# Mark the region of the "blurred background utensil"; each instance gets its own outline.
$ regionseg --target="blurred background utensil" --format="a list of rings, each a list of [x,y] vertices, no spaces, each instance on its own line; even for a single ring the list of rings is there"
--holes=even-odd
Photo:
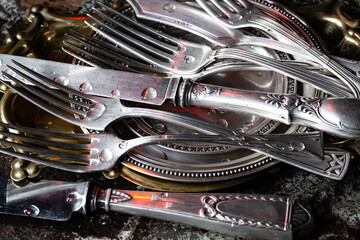
[[[246,0],[242,0],[235,3],[231,0],[221,1],[221,3],[217,0],[210,1],[213,4],[209,4],[204,0],[197,0],[197,2],[209,15],[218,20],[227,27],[231,28],[258,27],[264,29],[269,29],[278,33],[284,37],[305,50],[309,55],[313,57],[312,60],[322,65],[336,76],[343,81],[344,84],[350,88],[356,97],[360,97],[360,78],[356,76],[344,67],[313,46],[308,43],[299,36],[293,31],[283,26],[267,16]]]

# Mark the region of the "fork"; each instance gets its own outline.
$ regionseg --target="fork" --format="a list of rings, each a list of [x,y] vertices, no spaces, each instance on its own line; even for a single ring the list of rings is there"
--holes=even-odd
[[[210,123],[179,115],[170,112],[145,108],[124,106],[116,96],[117,93],[120,99],[130,99],[135,102],[149,104],[161,104],[167,100],[174,104],[182,107],[193,106],[211,109],[219,109],[236,112],[249,113],[290,125],[297,123],[327,132],[333,135],[348,138],[359,138],[360,134],[359,115],[360,100],[356,98],[308,98],[293,94],[283,94],[248,91],[207,84],[196,83],[180,78],[166,78],[146,79],[147,75],[139,75],[145,77],[142,81],[136,80],[132,83],[129,79],[125,83],[134,87],[126,92],[122,91],[122,85],[113,90],[112,97],[108,98],[87,94],[92,91],[93,85],[89,82],[84,82],[79,86],[80,92],[58,82],[58,77],[53,80],[16,61],[11,60],[19,69],[6,63],[8,69],[3,72],[3,77],[0,81],[15,92],[47,112],[73,124],[93,130],[103,130],[112,123],[118,120],[130,117],[142,117],[170,122],[179,122],[180,126],[207,133],[217,134],[226,132],[226,136],[232,132],[224,127],[218,128]],[[101,74],[97,78],[97,82],[101,83],[98,90],[109,88],[112,84],[106,83],[110,72],[120,73],[117,71],[100,69]],[[151,86],[158,85],[168,92],[159,94],[159,99],[155,98],[159,93]],[[121,97],[125,94],[134,95],[131,97]],[[17,86],[11,85],[11,81],[15,82]],[[59,90],[54,92],[51,86]],[[34,85],[27,85],[26,80]]]
[[[344,175],[348,167],[350,154],[346,152],[334,151],[327,151],[323,152],[322,145],[322,135],[318,132],[302,134],[258,135],[230,135],[226,136],[214,135],[156,135],[137,138],[128,140],[124,140],[111,133],[79,134],[61,133],[0,123],[1,146],[0,152],[26,160],[58,169],[79,173],[85,173],[109,170],[114,167],[117,161],[132,149],[145,145],[179,142],[200,142],[225,145],[248,149],[253,149],[290,164],[320,175],[331,178],[340,180]],[[17,152],[14,149],[22,150]]]
[[[134,78],[138,79],[132,82],[128,79],[123,83],[134,87],[125,92],[120,84],[113,91],[112,97],[102,97],[89,94],[93,89],[93,85],[86,81],[80,84],[80,92],[58,82],[58,78],[50,79],[12,59],[12,61],[19,69],[6,63],[8,69],[3,72],[2,82],[13,91],[44,110],[70,123],[93,130],[103,130],[112,123],[118,120],[130,117],[142,117],[170,122],[179,122],[180,126],[189,128],[196,131],[201,130],[207,133],[232,132],[224,127],[218,129],[210,123],[164,111],[138,107],[128,107],[122,104],[118,98],[139,103],[162,105],[166,100],[182,107],[193,106],[211,109],[218,109],[235,112],[249,113],[290,125],[297,123],[327,132],[333,135],[348,138],[360,138],[360,126],[358,120],[360,116],[358,109],[360,105],[360,100],[355,98],[308,98],[293,94],[282,94],[263,92],[257,92],[200,83],[194,83],[188,80],[180,78],[152,78],[146,79],[147,75],[139,75],[144,77],[142,81],[134,74]],[[117,71],[101,69],[96,81],[101,83],[98,90],[111,88],[113,83],[107,83],[109,72],[121,73]],[[161,93],[157,99],[158,94],[153,85],[160,85]],[[15,82],[17,86],[11,85],[11,81]],[[55,92],[50,86],[59,90]],[[124,97],[125,94],[133,96]],[[26,80],[32,84],[28,85]],[[166,88],[166,93],[162,93]]]
[[[4,80],[0,80],[2,82],[13,91],[44,110],[66,121],[82,127],[98,130],[104,130],[108,125],[117,120],[128,117],[146,117],[158,119],[164,121],[170,121],[175,122],[182,126],[190,128],[201,133],[232,136],[240,134],[235,131],[198,120],[167,112],[158,110],[143,108],[126,107],[122,105],[119,99],[109,98],[97,97],[74,90],[49,79],[29,68],[15,61],[14,62],[17,66],[41,80],[45,83],[51,85],[60,90],[59,92],[42,83],[8,64],[9,69],[19,76],[35,85],[35,87],[26,84],[22,81],[11,75],[7,72],[3,72],[4,77],[14,81],[18,86],[13,85]],[[259,150],[255,147],[256,151],[268,155],[292,165],[308,171],[324,175],[330,175],[325,171],[329,166],[329,158],[325,158],[321,161],[317,161],[309,157],[299,156],[297,158],[287,159],[282,156],[275,156],[275,153]],[[287,143],[297,142],[296,135],[291,135],[281,134],[280,139],[286,139]],[[269,140],[267,147],[273,147]],[[269,135],[264,138],[274,138]],[[78,106],[74,108],[68,105]],[[291,142],[292,136],[295,140]],[[81,88],[86,88],[86,84]],[[311,134],[306,135],[311,138]],[[316,144],[315,139],[312,144]],[[300,144],[300,148],[304,145]],[[331,162],[335,161],[332,158]],[[58,110],[59,107],[62,111]]]
[[[44,84],[33,78],[21,71],[11,66],[7,66],[14,73],[35,85],[36,87],[28,85],[7,72],[3,72],[3,76],[16,83],[19,86],[15,86],[10,83],[0,79],[0,81],[19,95],[46,111],[70,123],[89,129],[102,131],[113,122],[126,118],[139,117],[155,119],[167,122],[175,122],[181,126],[187,128],[200,132],[208,134],[220,134],[227,135],[232,134],[232,131],[223,127],[215,125],[211,123],[180,115],[161,110],[137,107],[130,107],[123,105],[119,99],[102,97],[95,96],[78,91],[63,85],[48,78],[23,65],[19,62],[13,61],[19,68],[30,73],[38,79],[44,82]],[[83,84],[82,89],[86,90],[88,84]],[[52,86],[61,91],[58,91],[48,86]]]
[[[209,46],[199,44],[183,40],[161,33],[122,14],[112,9],[115,16],[126,21],[131,27],[110,17],[96,8],[92,8],[94,12],[104,20],[102,21],[97,19],[89,14],[88,17],[99,26],[96,26],[86,21],[85,22],[90,28],[112,43],[127,51],[135,57],[143,60],[151,64],[167,70],[172,73],[184,76],[198,72],[206,66],[218,59],[236,59],[251,62],[268,68],[272,70],[288,76],[300,81],[308,83],[321,89],[335,96],[349,96],[349,90],[339,81],[329,80],[329,77],[308,71],[303,68],[280,62],[256,53],[239,48],[221,48],[213,51]]]
[[[356,76],[344,67],[321,51],[308,43],[293,31],[283,26],[279,23],[264,14],[258,9],[246,0],[238,0],[236,4],[233,0],[225,0],[221,1],[215,0],[211,0],[211,6],[206,0],[195,0],[206,12],[225,26],[229,28],[243,28],[250,27],[259,28],[266,31],[273,31],[281,35],[281,36],[305,50],[308,55],[312,57],[312,60],[322,65],[340,79],[344,84],[350,88],[356,97],[360,98],[360,78]]]
[[[154,66],[150,66],[141,62],[137,59],[136,61],[126,56],[128,54],[121,49],[104,41],[102,41],[93,36],[89,36],[73,29],[69,29],[70,34],[65,32],[65,36],[70,40],[64,40],[63,43],[64,44],[63,51],[77,59],[93,67],[102,68],[110,68],[122,71],[137,72],[140,71],[133,68],[140,68],[142,73],[147,72],[159,74],[169,72],[161,68],[158,68]],[[230,60],[225,60],[220,62],[212,64],[197,73],[186,75],[186,77],[194,81],[216,73],[230,71],[270,71],[268,68],[251,63],[242,61]],[[315,71],[323,71],[323,69],[319,69],[319,66],[314,66],[304,62],[292,60],[291,61],[281,60],[292,65],[304,67],[306,70]],[[329,82],[336,80],[329,77]],[[349,91],[349,97],[351,94]]]

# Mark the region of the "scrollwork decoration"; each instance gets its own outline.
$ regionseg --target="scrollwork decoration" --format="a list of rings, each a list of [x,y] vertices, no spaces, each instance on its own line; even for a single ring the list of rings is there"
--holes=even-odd
[[[198,98],[199,97],[204,97],[209,95],[213,95],[215,94],[220,95],[222,92],[223,91],[221,87],[210,86],[206,85],[194,84],[194,86],[192,88],[192,92],[194,96]]]
[[[202,199],[203,207],[200,211],[200,215],[207,218],[228,222],[235,225],[240,225],[255,226],[263,228],[283,229],[285,227],[278,224],[270,222],[262,221],[255,219],[250,219],[239,217],[235,217],[222,211],[218,210],[218,204],[225,201],[234,200],[245,200],[243,201],[252,200],[263,201],[280,202],[284,203],[288,200],[280,197],[255,196],[249,195],[230,195],[219,196],[209,195],[205,195]]]

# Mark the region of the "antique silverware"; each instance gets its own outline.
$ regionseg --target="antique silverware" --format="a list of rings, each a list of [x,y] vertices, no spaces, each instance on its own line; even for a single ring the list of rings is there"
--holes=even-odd
[[[292,94],[283,94],[254,92],[186,81],[181,78],[174,78],[168,79],[149,76],[144,76],[141,82],[134,83],[135,79],[122,79],[121,84],[128,87],[126,92],[122,90],[122,86],[116,86],[115,90],[109,92],[117,91],[119,98],[123,100],[128,100],[150,104],[161,104],[166,100],[181,106],[194,106],[218,109],[223,109],[238,112],[248,112],[287,124],[298,123],[318,129],[339,136],[347,138],[360,138],[359,114],[360,100],[353,98],[307,98]],[[95,130],[103,130],[111,123],[122,118],[131,117],[146,117],[171,121],[181,121],[180,125],[194,129],[200,129],[220,133],[220,130],[210,124],[168,112],[146,108],[127,107],[115,98],[107,98],[96,96],[75,90],[58,83],[40,74],[18,62],[14,61],[21,71],[8,64],[9,69],[22,78],[16,78],[5,71],[4,76],[10,80],[15,82],[20,86],[13,86],[1,79],[0,81],[20,95],[44,110],[73,124]],[[104,91],[104,85],[108,84],[114,89],[114,77],[109,78],[113,70],[98,69],[96,77],[92,76],[100,85],[98,91]],[[65,94],[54,91],[39,81],[45,82],[66,93]],[[43,92],[23,83],[25,79],[43,90]],[[85,91],[93,85],[85,82],[79,87]],[[79,108],[73,108],[68,104],[73,104]],[[33,96],[24,90],[25,89],[37,96]],[[24,73],[29,72],[35,79]],[[57,109],[65,110],[67,114]],[[160,89],[159,93],[155,88]],[[116,71],[115,74],[121,74]]]
[[[229,47],[245,45],[252,46],[260,46],[304,57],[307,57],[303,50],[294,44],[290,44],[273,39],[254,36],[249,36],[240,31],[238,31],[225,27],[220,22],[216,21],[208,14],[195,6],[188,4],[172,0],[126,0],[132,6],[137,18],[142,19],[149,20],[172,26],[190,32],[207,40],[221,47]],[[109,7],[99,2],[98,4],[109,11]]]
[[[291,239],[304,236],[312,229],[312,216],[306,209],[293,199],[285,197],[271,196],[252,194],[224,193],[181,193],[159,192],[133,191],[109,188],[104,190],[92,186],[91,182],[41,181],[37,183],[30,183],[23,187],[16,188],[10,179],[0,177],[1,213],[59,221],[68,221],[73,213],[86,214],[93,211],[100,210],[143,216],[167,221],[176,222],[220,233],[252,239]]]
[[[245,0],[241,0],[236,3],[231,0],[220,1],[216,0],[211,1],[211,5],[204,0],[196,0],[199,5],[211,16],[225,26],[231,28],[238,28],[253,27],[265,30],[269,29],[278,33],[288,40],[304,49],[312,58],[312,60],[322,65],[336,76],[343,81],[343,83],[351,89],[356,97],[360,97],[360,78],[356,76],[344,67],[328,56],[327,55],[308,43],[293,31],[283,26],[264,14],[258,9],[247,1]]]
[[[125,52],[120,48],[91,36],[86,35],[74,29],[70,29],[68,34],[64,34],[69,38],[63,42],[65,46],[62,48],[66,53],[83,62],[91,66],[99,68],[109,68],[123,71],[134,72],[139,72],[138,69],[142,70],[142,73],[146,72],[155,73],[168,73],[168,71],[151,65],[142,63],[140,59],[134,60],[125,55],[129,54]],[[189,78],[194,81],[208,76],[217,73],[228,71],[271,71],[269,68],[249,62],[230,60],[226,60],[212,64],[197,73],[186,75],[186,78]],[[324,71],[318,66],[314,66],[307,62],[291,60],[293,61],[279,60],[295,66],[303,66],[306,70],[317,71]],[[337,81],[333,78],[329,78],[329,81]],[[343,88],[340,84],[338,87]],[[73,42],[69,42],[70,39]]]
[[[323,151],[322,135],[320,133],[292,134],[273,134],[260,136],[248,135],[244,134],[235,136],[205,135],[156,135],[124,140],[111,133],[77,134],[61,133],[0,123],[2,129],[0,133],[4,140],[0,140],[1,145],[0,152],[16,157],[33,162],[54,168],[71,172],[84,173],[103,171],[111,169],[115,166],[116,162],[131,150],[144,145],[161,144],[177,142],[198,143],[210,143],[222,145],[256,150],[287,163],[323,176],[339,180],[345,175],[349,162],[349,155],[347,152],[331,151]],[[341,164],[331,164],[337,159],[341,159]]]
[[[218,59],[234,59],[247,61],[264,66],[274,71],[320,88],[335,96],[349,96],[348,90],[336,80],[329,80],[329,78],[320,74],[314,73],[302,68],[268,58],[260,54],[237,47],[229,48],[222,48],[214,50],[207,46],[183,40],[161,33],[122,14],[112,9],[113,13],[118,17],[125,20],[133,26],[130,26],[110,17],[106,14],[95,8],[92,9],[105,20],[101,21],[91,15],[87,15],[98,25],[98,27],[86,22],[87,25],[106,39],[125,50],[130,54],[160,68],[166,69],[171,73],[184,76],[198,72],[206,66]],[[111,22],[111,26],[102,21]]]
[[[4,82],[8,87],[37,106],[50,113],[64,120],[79,126],[103,131],[106,127],[117,119],[132,116],[148,116],[144,114],[158,114],[151,117],[169,121],[183,121],[180,125],[189,127],[193,129],[207,131],[211,133],[233,135],[234,132],[225,128],[219,128],[201,121],[192,119],[162,111],[144,108],[131,108],[123,106],[118,99],[110,98],[102,98],[82,93],[52,81],[15,61],[14,63],[24,70],[54,86],[66,93],[57,92],[20,71],[12,67],[9,67],[14,73],[38,86],[42,91],[36,89],[23,83],[8,73],[4,73],[5,76],[27,90],[27,91]],[[284,159],[280,156],[276,156],[277,153],[270,153],[261,149],[254,148],[260,152],[312,172],[318,172],[320,162],[321,168],[318,174],[329,175],[327,171],[329,168],[328,159],[324,158],[324,161],[314,161],[302,156],[295,161]],[[145,90],[146,94],[153,95],[152,90]],[[12,154],[14,156],[30,160],[24,156]],[[230,89],[228,93],[235,94],[236,90]],[[51,103],[52,107],[43,102],[44,101]],[[69,104],[77,105],[77,108],[73,108]],[[187,82],[185,81],[183,86],[187,87]],[[301,114],[309,115],[305,112],[304,114],[301,108]],[[272,98],[272,95],[262,95]],[[68,168],[70,166],[66,165],[62,167]],[[110,70],[100,70],[104,72]],[[353,101],[358,99],[349,99]],[[320,103],[314,103],[315,106]],[[186,88],[182,89],[186,92]],[[265,98],[261,100],[267,101]],[[145,98],[149,95],[144,95]],[[5,153],[6,150],[1,150]],[[113,157],[117,160],[118,157]],[[62,109],[61,112],[58,108]]]
[[[201,144],[183,144],[153,145],[136,149],[123,159],[121,164],[136,171],[144,172],[145,174],[174,181],[195,182],[218,182],[223,180],[235,182],[237,178],[246,178],[277,164],[276,159],[268,157],[260,152],[233,147],[229,148],[221,146]],[[2,55],[0,69],[11,74],[11,70],[6,68],[6,64],[12,63],[11,58],[31,67],[35,71],[72,88],[79,89],[92,94],[101,89],[96,95],[105,93],[107,97],[119,99],[117,85],[122,86],[123,95],[136,85],[128,85],[119,83],[119,79],[134,79],[134,83],[142,80],[135,81],[136,76],[146,77],[146,75],[133,74],[124,72],[114,71],[117,75],[108,75],[109,80],[114,84],[102,84],[96,81],[98,77],[97,69],[37,59],[14,56]],[[201,119],[223,127],[227,126],[229,133],[233,130],[250,134],[269,134],[273,131],[284,134],[304,132],[306,128],[302,126],[292,125],[285,126],[276,122],[249,114],[243,114],[199,108],[187,108],[175,107],[170,103],[161,105],[162,109],[179,112],[184,115]],[[176,122],[155,121],[150,119],[131,119],[123,119],[111,126],[115,129],[124,129],[128,131],[119,135],[125,138],[145,136],[138,129],[146,131],[146,135],[171,134],[192,134],[193,130],[178,126]],[[234,80],[242,86],[248,88],[245,83],[249,80],[250,88],[253,81],[258,86],[267,86],[266,91],[287,93],[298,92],[304,92],[310,96],[315,96],[315,90],[309,86],[304,86],[300,89],[296,89],[301,83],[294,85],[294,80],[282,81],[283,77],[269,72],[263,72],[260,78],[257,73],[237,72]],[[49,116],[45,113],[35,117],[43,122],[37,128],[56,129],[57,118]],[[38,112],[37,107],[28,103],[26,110],[30,110],[30,114],[26,114],[28,121],[24,123],[22,118],[10,119],[6,123],[18,123],[25,126],[34,120],[32,112]],[[16,97],[15,101],[10,99],[6,105],[11,108],[14,104],[23,106],[28,102],[9,89],[7,92]],[[20,108],[13,109],[7,113],[12,116],[17,116],[24,113]],[[221,76],[227,77],[221,81],[225,83],[230,75],[222,73]],[[166,94],[155,86],[152,87],[157,90],[159,95]],[[203,80],[209,83],[216,83],[208,78]],[[86,133],[93,131],[82,128]],[[158,126],[165,127],[158,130]],[[47,122],[52,122],[51,127]],[[134,102],[132,106],[138,106]],[[92,87],[83,87],[92,85]]]
[[[238,37],[239,31],[232,31],[235,29],[224,28],[222,23],[215,21],[207,14],[193,6],[172,0],[154,0],[150,1],[146,0],[126,0],[132,6],[137,18],[153,21],[172,26],[202,37],[207,40],[222,47],[238,45],[239,40],[244,44],[248,44],[252,46],[262,46],[275,49],[306,58],[310,57],[302,48],[295,44],[290,45],[285,42],[280,42],[274,39],[266,38],[259,39],[259,37],[251,36],[245,36],[245,41],[241,38],[244,37],[241,31]],[[358,76],[360,76],[360,62],[336,56],[330,56],[342,65],[351,70]],[[270,8],[271,4],[262,6]],[[285,13],[290,16],[291,12]],[[309,62],[303,62],[305,63],[309,64]],[[291,16],[294,18],[297,16]]]

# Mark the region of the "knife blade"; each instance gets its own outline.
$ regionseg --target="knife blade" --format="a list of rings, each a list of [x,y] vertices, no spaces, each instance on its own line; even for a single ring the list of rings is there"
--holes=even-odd
[[[43,181],[32,183],[20,188],[15,187],[10,179],[0,176],[0,213],[46,219],[56,221],[65,221],[70,219],[72,214],[76,212],[83,214],[101,209],[110,212],[118,212],[185,224],[196,227],[229,235],[233,235],[251,239],[292,239],[306,234],[311,230],[313,220],[311,214],[295,200],[285,197],[250,194],[226,193],[176,193],[120,190],[111,188],[103,190],[93,186],[90,181],[84,182]]]
[[[12,75],[16,74],[6,67],[13,64],[12,60],[17,61],[37,72],[61,84],[77,90],[93,95],[124,100],[144,103],[156,105],[162,105],[166,99],[173,99],[175,92],[169,91],[179,84],[180,78],[173,78],[161,77],[150,75],[140,74],[136,74],[128,72],[122,72],[114,70],[107,70],[52,61],[31,58],[4,54],[0,54],[0,70]],[[152,98],[150,102],[142,97],[144,86],[151,86],[151,89],[157,93],[156,97]],[[34,85],[28,81],[20,79],[27,84]],[[46,85],[52,88],[52,85]]]
[[[358,120],[360,116],[360,100],[353,98],[308,98],[293,94],[283,94],[249,91],[193,82],[175,77],[169,78],[103,69],[99,69],[52,62],[28,58],[17,57],[9,55],[1,55],[0,58],[7,72],[1,77],[1,81],[10,81],[11,74],[15,74],[12,78],[26,83],[28,76],[24,75],[16,78],[16,73],[8,71],[12,70],[6,66],[14,64],[33,75],[35,66],[35,74],[40,73],[39,68],[45,73],[45,77],[54,76],[51,79],[60,84],[59,89],[64,85],[71,88],[80,90],[81,92],[147,104],[160,105],[166,101],[183,107],[191,106],[245,113],[249,113],[288,124],[300,124],[324,131],[332,135],[354,139],[360,137],[360,124]],[[12,62],[11,59],[18,61]],[[61,73],[66,75],[57,75]]]

